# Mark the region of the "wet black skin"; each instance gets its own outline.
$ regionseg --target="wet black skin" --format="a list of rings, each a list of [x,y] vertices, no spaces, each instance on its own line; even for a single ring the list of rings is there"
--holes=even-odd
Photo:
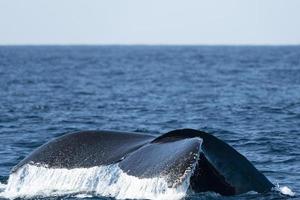
[[[211,191],[216,192],[222,195],[232,195],[255,191],[260,193],[264,193],[269,191],[275,186],[261,173],[242,155],[226,143],[212,135],[201,131],[190,129],[181,129],[169,132],[158,137],[149,134],[108,131],[92,131],[78,132],[64,135],[49,142],[43,145],[33,152],[13,168],[12,172],[16,171],[24,165],[29,163],[37,165],[45,165],[50,168],[66,168],[70,169],[74,168],[91,167],[118,163],[120,167],[125,173],[142,178],[148,178],[160,176],[165,177],[170,187],[174,187],[183,181],[187,171],[194,170],[190,180],[190,189],[196,192],[202,192]]]

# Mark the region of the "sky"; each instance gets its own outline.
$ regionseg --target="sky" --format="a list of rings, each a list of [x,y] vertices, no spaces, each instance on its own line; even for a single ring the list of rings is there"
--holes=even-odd
[[[231,44],[235,45],[244,44],[269,44],[273,45],[300,44],[300,0],[0,0],[0,44],[4,45],[17,44],[142,44],[181,44],[202,45]]]

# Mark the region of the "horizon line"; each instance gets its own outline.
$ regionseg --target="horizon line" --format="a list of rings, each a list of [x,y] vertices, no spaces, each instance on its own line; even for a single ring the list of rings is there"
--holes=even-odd
[[[0,44],[0,47],[7,46],[300,46],[300,43],[239,43],[241,44],[235,43],[194,43],[196,44],[188,43],[35,43],[14,43],[9,43],[5,44]]]

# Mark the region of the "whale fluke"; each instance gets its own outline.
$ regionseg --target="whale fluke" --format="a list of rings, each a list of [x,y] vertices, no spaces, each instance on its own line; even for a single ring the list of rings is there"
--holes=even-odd
[[[57,138],[43,145],[28,156],[12,169],[12,173],[15,173],[27,164],[40,165],[55,169],[64,169],[87,168],[117,164],[123,172],[131,176],[143,179],[161,177],[167,181],[168,187],[172,188],[182,184],[189,183],[189,189],[196,192],[202,192],[211,191],[216,192],[222,195],[232,195],[244,193],[251,191],[262,193],[269,191],[275,186],[261,173],[242,155],[226,143],[212,135],[205,132],[191,129],[181,129],[172,131],[157,137],[148,134],[110,131],[89,131],[72,133]]]
[[[269,192],[274,186],[268,179],[251,164],[251,162],[229,145],[223,141],[208,133],[191,129],[182,129],[178,130],[172,131],[155,139],[157,141],[180,140],[186,138],[201,138],[203,141],[201,147],[202,152],[199,161],[198,167],[195,171],[194,175],[191,179],[192,188],[197,191],[214,191],[224,195],[229,195],[245,193],[249,191],[255,191],[259,193]],[[206,173],[200,172],[204,169]],[[209,173],[213,176],[208,176]],[[212,186],[208,185],[209,182]]]
[[[77,132],[64,135],[54,139],[43,145],[33,152],[13,168],[12,173],[27,163],[34,163],[46,166],[52,168],[65,168],[69,169],[76,168],[86,168],[95,166],[106,165],[118,162],[122,157],[146,144],[154,139],[156,137],[146,134],[142,134],[126,132],[108,131],[86,131],[82,132]]]

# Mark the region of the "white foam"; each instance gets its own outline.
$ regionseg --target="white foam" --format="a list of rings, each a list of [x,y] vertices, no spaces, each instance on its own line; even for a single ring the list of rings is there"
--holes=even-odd
[[[276,190],[278,190],[281,194],[289,196],[291,196],[291,197],[296,195],[296,193],[292,191],[289,187],[285,186],[281,187],[277,184]]]
[[[90,194],[108,197],[114,197],[118,199],[179,199],[185,196],[186,193],[189,186],[189,180],[193,170],[190,171],[188,175],[185,175],[185,179],[182,183],[173,188],[168,187],[167,183],[163,177],[149,178],[143,178],[143,179],[128,175],[121,170],[117,164],[105,166],[101,166],[89,168],[65,169],[55,169],[27,164],[16,172],[10,175],[9,179],[4,191],[0,195],[1,197],[13,199],[20,197],[48,196],[52,196],[72,194]]]
[[[92,198],[93,196],[94,195],[86,194],[78,194],[74,196],[77,198]]]
[[[0,182],[0,192],[3,192],[5,190],[6,186],[6,185]]]

